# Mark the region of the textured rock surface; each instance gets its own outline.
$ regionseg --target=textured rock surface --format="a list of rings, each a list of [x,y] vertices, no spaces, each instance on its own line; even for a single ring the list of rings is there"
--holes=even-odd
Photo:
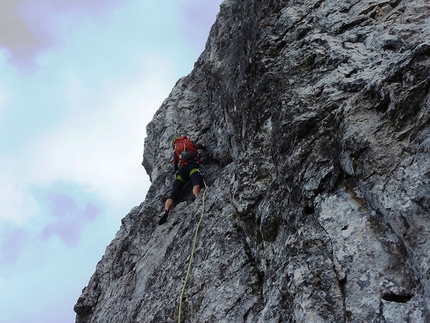
[[[421,0],[402,1],[394,0],[334,1],[226,0],[222,4],[205,49],[190,75],[179,80],[148,126],[143,164],[151,178],[152,185],[144,202],[127,215],[75,306],[78,323],[177,322],[179,298],[186,273],[196,225],[200,216],[204,194],[192,202],[188,190],[162,227],[156,224],[173,180],[170,141],[174,134],[186,134],[209,147],[205,171],[208,186],[205,201],[206,214],[201,227],[192,270],[185,294],[183,322],[430,322],[430,98],[429,93],[430,39],[430,2]]]

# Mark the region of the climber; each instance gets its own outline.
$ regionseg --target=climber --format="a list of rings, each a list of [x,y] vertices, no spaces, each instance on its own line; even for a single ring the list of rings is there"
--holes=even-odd
[[[190,180],[193,186],[192,190],[195,199],[200,192],[204,184],[203,177],[199,169],[200,163],[202,162],[198,153],[198,149],[205,150],[205,146],[201,144],[196,144],[191,141],[185,135],[180,137],[175,137],[172,141],[172,145],[174,150],[173,161],[174,162],[175,180],[169,197],[165,203],[165,209],[159,221],[159,226],[167,221],[168,213],[178,200],[182,189],[187,182]]]

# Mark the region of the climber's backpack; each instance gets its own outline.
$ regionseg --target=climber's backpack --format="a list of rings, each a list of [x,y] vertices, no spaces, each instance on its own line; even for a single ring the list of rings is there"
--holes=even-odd
[[[197,150],[194,146],[194,144],[185,136],[184,136],[177,138],[174,142],[174,147],[175,151],[178,155],[181,161],[186,162],[190,161],[196,158],[197,158]]]

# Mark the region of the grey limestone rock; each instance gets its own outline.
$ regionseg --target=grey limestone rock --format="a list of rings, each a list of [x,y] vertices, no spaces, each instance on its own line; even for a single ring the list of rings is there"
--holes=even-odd
[[[183,322],[197,323],[362,322],[387,323],[410,322],[419,323],[430,322],[430,41],[430,2],[422,0],[365,0],[359,1],[305,0],[224,0],[205,47],[190,74],[178,81],[147,127],[143,163],[152,183],[145,200],[124,217],[121,226],[75,306],[77,323],[156,323],[178,322],[179,299],[186,274],[196,228],[204,205],[204,213],[182,309]],[[175,134],[185,134],[208,147],[204,167],[207,190],[192,202],[189,187],[183,198],[170,213],[167,223],[158,227],[157,222],[173,180],[170,140]]]

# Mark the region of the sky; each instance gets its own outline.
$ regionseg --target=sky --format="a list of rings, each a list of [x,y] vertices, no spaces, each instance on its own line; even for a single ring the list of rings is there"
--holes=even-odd
[[[190,73],[195,62],[203,50],[211,26],[215,20],[221,0],[0,0],[0,323],[75,323],[74,304],[87,284],[106,248],[119,229],[123,217],[134,207],[143,201],[150,184],[148,176],[141,164],[146,127],[179,78]]]

